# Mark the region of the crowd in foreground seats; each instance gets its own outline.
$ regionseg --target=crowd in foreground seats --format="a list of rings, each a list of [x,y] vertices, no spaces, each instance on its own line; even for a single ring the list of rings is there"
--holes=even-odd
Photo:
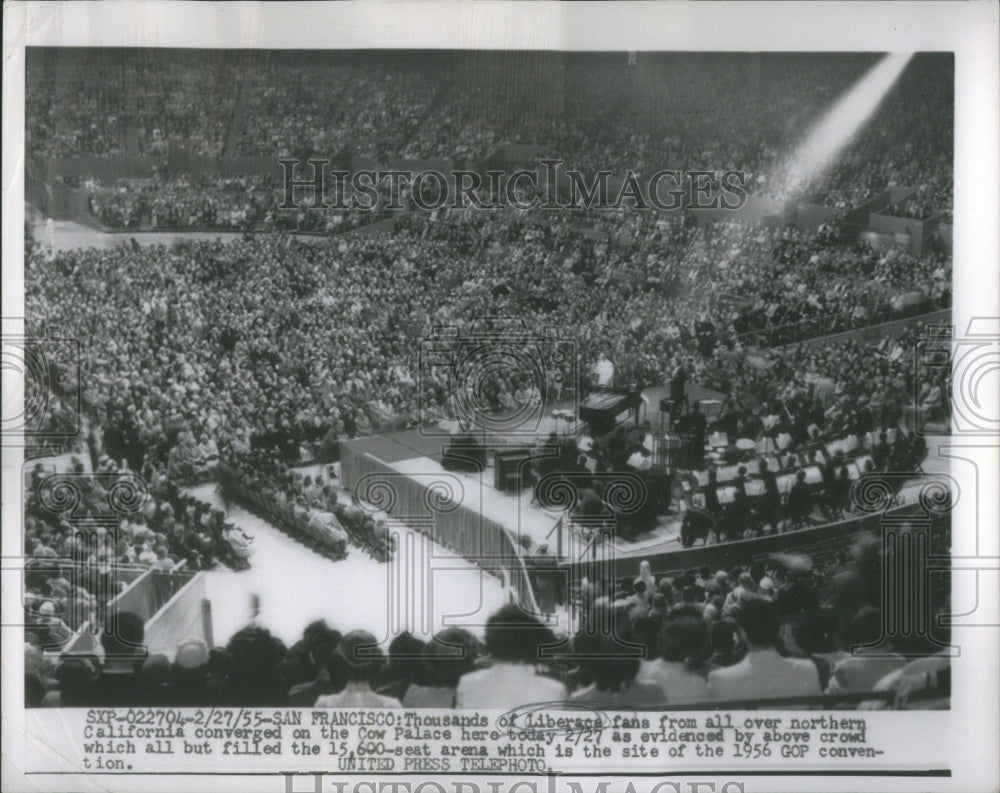
[[[233,567],[246,566],[245,555],[239,552],[246,540],[241,531],[225,519],[224,513],[179,492],[162,471],[148,470],[142,479],[130,473],[105,454],[89,472],[80,460],[73,459],[67,471],[54,471],[38,462],[25,482],[25,554],[29,559],[26,570],[24,602],[29,616],[29,630],[34,630],[42,647],[59,647],[88,620],[91,626],[103,622],[107,604],[141,573],[149,569],[162,571],[210,569],[218,562]],[[128,494],[119,501],[116,492]]]
[[[528,704],[570,702],[608,709],[636,709],[792,697],[896,690],[907,679],[908,658],[921,655],[921,668],[934,667],[946,701],[947,656],[934,660],[948,637],[884,635],[880,582],[889,563],[875,537],[861,536],[853,547],[820,557],[786,556],[726,570],[699,569],[672,576],[654,576],[644,563],[637,578],[600,586],[584,581],[578,632],[557,636],[545,624],[509,604],[487,619],[484,642],[462,628],[447,628],[426,641],[404,632],[383,648],[367,630],[338,631],[321,620],[308,625],[301,638],[288,648],[263,626],[253,624],[235,633],[223,647],[211,648],[198,639],[183,640],[171,654],[149,654],[143,645],[142,626],[132,614],[112,615],[99,653],[42,655],[43,641],[32,632],[26,649],[28,705],[69,706],[130,705],[469,708],[506,710]],[[947,574],[925,581],[929,618],[949,611],[950,583]],[[936,519],[927,538],[933,553],[949,553],[950,533],[947,519]],[[832,698],[825,705],[855,708],[858,701]]]

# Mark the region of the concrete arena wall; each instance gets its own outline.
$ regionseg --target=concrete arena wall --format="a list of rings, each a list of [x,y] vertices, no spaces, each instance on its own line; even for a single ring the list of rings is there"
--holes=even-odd
[[[208,646],[212,646],[212,636],[206,634],[203,623],[203,602],[206,597],[206,585],[203,573],[198,573],[147,621],[145,629],[145,640],[151,653],[173,653],[179,643],[186,639],[193,638],[203,640]]]
[[[900,520],[918,513],[922,514],[919,504],[911,504],[882,513],[860,516],[822,526],[715,545],[700,545],[684,550],[678,545],[677,550],[624,557],[613,555],[606,561],[597,563],[602,567],[611,566],[614,579],[638,575],[641,560],[649,561],[652,571],[657,574],[671,574],[706,566],[716,569],[726,569],[780,552],[795,553],[822,545],[845,541],[862,531],[877,532],[883,521]],[[587,571],[594,563],[585,561],[564,564],[564,569],[575,570],[576,576],[589,575]]]

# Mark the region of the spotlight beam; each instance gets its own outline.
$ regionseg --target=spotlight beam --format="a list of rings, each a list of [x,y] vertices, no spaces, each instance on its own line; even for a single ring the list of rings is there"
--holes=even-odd
[[[801,145],[790,157],[780,172],[784,174],[779,191],[780,195],[788,196],[802,189],[809,181],[825,172],[875,114],[911,59],[913,53],[890,53],[880,61],[838,100],[826,114],[812,129]]]

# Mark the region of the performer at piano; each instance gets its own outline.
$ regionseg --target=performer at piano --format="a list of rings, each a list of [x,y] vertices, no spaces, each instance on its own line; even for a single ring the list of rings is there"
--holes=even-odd
[[[615,372],[615,366],[608,358],[606,353],[602,352],[598,361],[594,368],[597,379],[598,387],[605,388],[612,386]]]

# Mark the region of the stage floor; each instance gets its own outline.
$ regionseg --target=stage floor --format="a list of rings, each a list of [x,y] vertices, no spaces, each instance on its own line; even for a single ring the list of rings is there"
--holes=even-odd
[[[544,543],[548,545],[551,553],[556,553],[558,544],[557,527],[565,512],[544,509],[532,503],[533,489],[527,486],[519,493],[498,491],[493,485],[494,475],[492,463],[481,475],[459,472],[446,472],[439,462],[428,457],[390,463],[393,469],[403,474],[414,476],[441,474],[457,477],[463,484],[462,505],[507,528],[519,542],[522,536],[530,537],[533,549]],[[673,512],[659,517],[657,527],[630,540],[615,538],[613,542],[616,552],[625,555],[660,553],[680,547],[679,540],[683,512]],[[568,550],[569,542],[564,533],[564,550]]]
[[[556,553],[558,540],[556,530],[563,513],[546,510],[532,504],[532,489],[527,487],[518,494],[497,491],[493,485],[493,468],[491,463],[481,476],[458,472],[446,472],[436,460],[421,458],[392,463],[391,467],[403,474],[420,475],[443,473],[458,477],[464,485],[463,505],[508,528],[515,537],[526,536],[531,538],[533,547],[546,542],[551,553]],[[659,516],[656,527],[629,539],[615,537],[612,542],[617,557],[632,557],[666,553],[681,549],[680,530],[684,515],[684,506],[675,504],[668,514]],[[938,456],[938,447],[949,440],[947,436],[927,436],[929,452],[923,464],[924,474],[948,473],[948,460]],[[923,481],[920,474],[914,473],[913,483],[902,487],[899,498],[901,504],[909,503],[916,498]],[[569,550],[569,543],[564,533],[564,550]],[[815,513],[816,525],[820,525],[819,513]]]
[[[439,461],[451,438],[446,430],[436,427],[428,429],[412,428],[346,441],[341,445],[366,452],[388,464],[416,458],[428,458]],[[477,440],[488,446],[532,446],[545,440],[553,432],[561,436],[572,436],[578,434],[580,427],[577,421],[570,422],[552,417],[555,410],[575,413],[576,405],[573,401],[562,401],[549,407],[529,432],[496,432],[478,429],[469,433]],[[651,386],[642,392],[647,401],[640,413],[640,420],[648,420],[654,431],[659,431],[661,426],[660,400],[669,394],[668,386]],[[695,385],[689,385],[686,390],[688,400],[692,403],[699,400],[714,399],[720,402],[725,398],[725,394]],[[625,425],[631,426],[631,420]]]
[[[483,474],[453,473],[463,484],[462,505],[507,528],[515,538],[530,537],[533,548],[545,542],[552,553],[556,553],[558,544],[557,527],[564,514],[543,509],[532,503],[532,489],[526,488],[519,494],[496,491],[491,454]],[[407,475],[447,474],[440,463],[442,454],[450,439],[448,433],[430,434],[415,428],[347,442],[345,446],[370,454],[395,470]],[[682,505],[674,504],[671,512],[659,517],[655,528],[629,539],[615,538],[613,542],[616,554],[624,558],[681,551],[680,530],[684,514]],[[533,434],[477,432],[478,440],[488,446],[533,445],[542,441],[553,432],[562,436],[577,435],[577,423],[557,420],[547,411]],[[639,418],[649,421],[654,432],[659,432],[664,421],[659,410],[659,402],[670,393],[667,385],[644,388],[645,403]],[[939,457],[937,448],[948,436],[928,436],[929,455],[922,466],[927,474],[947,471],[947,461]],[[726,395],[692,384],[685,389],[690,403],[700,400],[723,400]],[[916,484],[902,489],[901,502],[915,496]],[[576,407],[571,401],[557,404],[554,409],[571,411]],[[564,552],[570,546],[564,533]],[[915,483],[920,474],[914,474]]]

